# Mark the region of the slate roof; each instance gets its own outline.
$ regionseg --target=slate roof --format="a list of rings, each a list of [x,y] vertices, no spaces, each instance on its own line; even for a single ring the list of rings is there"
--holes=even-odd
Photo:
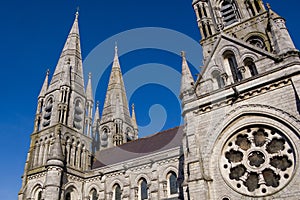
[[[152,154],[156,153],[170,149],[180,146],[182,142],[183,132],[183,128],[184,127],[180,126],[151,135],[147,137],[138,139],[130,142],[128,142],[122,145],[106,149],[99,152],[95,155],[95,161],[92,168],[94,169],[122,162],[133,159]]]

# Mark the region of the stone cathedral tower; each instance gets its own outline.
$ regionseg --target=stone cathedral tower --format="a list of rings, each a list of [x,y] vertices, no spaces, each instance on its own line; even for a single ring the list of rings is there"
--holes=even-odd
[[[82,60],[81,53],[78,20],[79,15],[77,11],[75,19],[62,51],[50,83],[48,70],[39,95],[36,113],[33,133],[24,171],[22,188],[19,194],[19,199],[33,199],[58,200],[62,198],[74,198],[71,194],[66,191],[63,185],[67,183],[72,173],[82,173],[92,168],[93,158],[96,152],[106,148],[120,145],[138,138],[138,130],[136,122],[135,111],[132,109],[132,119],[129,113],[124,85],[117,53],[117,46],[103,112],[102,119],[100,120],[99,108],[97,103],[95,115],[93,120],[93,111],[94,101],[91,83],[91,74],[89,74],[86,90],[84,86]],[[33,192],[28,193],[28,188],[31,188]]]
[[[22,187],[19,193],[19,200],[136,200],[176,199],[197,200],[283,199],[298,200],[300,193],[300,161],[300,63],[299,52],[295,47],[285,24],[285,20],[273,11],[269,5],[265,6],[261,0],[194,0],[192,4],[195,11],[202,39],[204,66],[194,82],[184,51],[182,54],[182,74],[180,94],[185,125],[167,130],[139,139],[134,107],[130,115],[121,68],[116,47],[102,115],[100,115],[98,102],[93,115],[94,100],[90,73],[86,89],[84,85],[78,21],[78,12],[50,82],[48,71],[38,98],[37,110],[23,177]]]
[[[240,199],[299,199],[300,170],[299,166],[300,100],[300,67],[299,52],[295,48],[285,24],[285,20],[277,14],[267,4],[267,10],[261,0],[193,0],[193,6],[202,38],[201,43],[203,48],[204,66],[195,83],[185,62],[184,62],[181,92],[183,115],[185,121],[183,145],[185,162],[184,167],[184,183],[185,199],[213,199],[217,200]]]

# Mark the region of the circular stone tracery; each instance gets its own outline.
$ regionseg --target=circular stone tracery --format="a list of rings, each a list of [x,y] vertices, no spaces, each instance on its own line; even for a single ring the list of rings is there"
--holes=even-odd
[[[294,170],[294,161],[295,157],[293,149],[289,140],[279,131],[272,128],[262,127],[253,127],[249,128],[245,128],[239,131],[230,138],[225,144],[222,151],[222,155],[220,162],[222,176],[231,187],[241,193],[252,196],[264,196],[276,192],[285,186],[291,178]]]

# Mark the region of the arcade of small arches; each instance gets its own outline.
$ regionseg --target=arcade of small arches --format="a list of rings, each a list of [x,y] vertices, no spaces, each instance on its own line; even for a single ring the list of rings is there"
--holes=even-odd
[[[226,50],[223,54],[223,64],[224,68],[229,69],[224,71],[229,71],[232,73],[230,74],[226,74],[225,72],[218,67],[211,72],[211,76],[213,81],[213,89],[217,89],[222,88],[227,85],[231,83],[231,82],[232,81],[228,80],[229,75],[233,76],[232,77],[233,82],[236,83],[248,78],[258,75],[258,71],[253,58],[251,57],[244,57],[240,65],[238,63],[234,52],[230,50]]]
[[[86,170],[89,169],[89,163],[90,165],[89,157],[89,153],[84,143],[68,136],[66,138],[66,143],[64,151],[65,157],[65,161],[69,166],[74,168]]]
[[[214,4],[214,9],[212,12],[209,8],[209,4],[207,0],[203,0],[194,5],[194,9],[195,9],[199,24],[202,37],[205,38],[211,36],[215,34],[215,29],[214,22],[210,19],[214,17],[217,24],[217,29],[219,30],[236,22],[239,22],[241,18],[241,14],[239,11],[238,5],[235,0],[216,0],[211,2]],[[246,0],[245,5],[248,11],[249,16],[253,17],[265,11],[262,1],[252,0]]]
[[[42,166],[46,164],[51,145],[53,140],[53,137],[50,133],[50,135],[43,137],[38,140],[37,139],[34,146],[33,155],[31,163],[31,168],[36,168],[34,167]]]
[[[177,197],[179,189],[178,190],[177,174],[173,171],[169,171],[166,176],[163,185],[164,196],[171,198],[172,197]],[[146,200],[150,198],[150,189],[149,191],[150,185],[147,176],[141,176],[137,182],[137,187],[134,188],[134,198],[137,200]],[[113,184],[109,193],[108,192],[109,199],[114,200],[122,200],[123,185],[118,181]],[[64,194],[63,193],[64,200],[79,200],[79,195],[78,191],[75,186],[72,184],[66,188]],[[31,195],[33,200],[42,200],[43,196],[43,190],[41,184],[37,184],[32,191],[32,195]],[[99,192],[97,191],[97,187],[92,186],[88,193],[86,199],[91,200],[99,200]]]
[[[67,165],[74,168],[86,170],[89,169],[90,161],[90,156],[85,144],[79,140],[70,136],[65,136],[65,148],[63,148],[63,152],[65,156],[65,161]],[[33,155],[31,162],[31,168],[33,168],[46,165],[47,160],[49,152],[50,152],[51,146],[53,144],[54,138],[53,134],[50,134],[44,137],[43,137],[36,141],[34,146],[33,153],[34,157]]]

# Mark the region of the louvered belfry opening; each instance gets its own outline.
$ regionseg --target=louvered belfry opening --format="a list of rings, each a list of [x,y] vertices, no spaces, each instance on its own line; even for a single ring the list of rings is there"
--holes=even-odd
[[[224,22],[225,27],[226,26],[238,21],[238,15],[237,11],[236,6],[232,0],[225,0],[222,4],[221,11]]]

